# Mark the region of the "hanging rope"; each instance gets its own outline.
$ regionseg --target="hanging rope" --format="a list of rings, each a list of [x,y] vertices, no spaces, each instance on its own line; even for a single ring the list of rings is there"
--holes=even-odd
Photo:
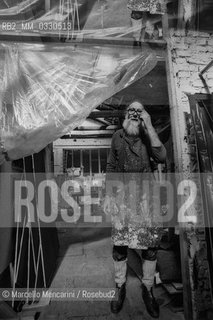
[[[45,271],[43,250],[41,230],[40,220],[39,217],[40,217],[38,205],[37,184],[35,170],[35,162],[34,155],[32,155],[33,176],[33,180],[35,188],[36,212],[36,218],[38,234],[39,236],[37,257],[35,251],[35,244],[33,236],[31,221],[27,219],[27,215],[25,215],[23,220],[22,229],[21,228],[21,210],[17,218],[16,233],[15,254],[13,276],[13,291],[15,291],[18,278],[20,271],[20,265],[21,257],[23,252],[24,234],[28,228],[27,253],[27,285],[26,290],[28,294],[30,288],[31,268],[35,275],[34,289],[36,292],[39,273],[39,268],[40,262],[42,269],[42,276],[44,288],[46,288],[46,278]],[[27,180],[25,162],[23,158],[23,173],[20,182],[24,181],[24,185],[27,189]],[[21,197],[20,193],[18,201],[18,205],[20,205]],[[29,296],[27,293],[26,303],[29,303]],[[31,256],[33,261],[33,270],[31,267]],[[12,303],[13,308],[15,299],[15,298],[13,296]],[[27,201],[28,210],[30,207],[28,200]],[[35,296],[32,301],[35,302]]]
[[[13,291],[15,291],[16,284],[17,280],[17,276],[19,271],[20,260],[22,248],[24,233],[26,220],[26,216],[24,217],[24,221],[23,223],[21,237],[20,241],[20,245],[19,252],[18,251],[19,233],[19,221],[18,223],[17,221],[16,234],[15,252],[14,266],[13,275]],[[14,306],[14,298],[13,296],[12,303],[13,308]],[[21,181],[23,181],[23,178],[24,174],[22,174]],[[20,198],[19,196],[19,201],[18,206],[20,203]],[[18,215],[18,221],[20,217]]]

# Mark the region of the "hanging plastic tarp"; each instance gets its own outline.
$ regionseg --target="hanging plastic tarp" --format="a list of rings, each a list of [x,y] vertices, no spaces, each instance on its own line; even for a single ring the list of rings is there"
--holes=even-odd
[[[0,18],[4,18],[5,19],[7,17],[12,19],[16,18],[16,19],[20,18],[20,19],[30,11],[31,13],[31,18],[34,16],[33,11],[33,9],[38,8],[41,6],[42,2],[44,3],[44,1],[42,0],[8,0],[2,0],[0,6]]]
[[[7,37],[11,34],[20,35],[20,36],[33,34],[33,37],[47,36],[50,37],[68,39],[101,39],[112,38],[117,40],[122,39],[132,40],[132,32],[141,32],[142,25],[132,25],[130,17],[132,11],[128,7],[126,1],[120,0],[51,0],[47,1],[43,0],[5,0],[0,2],[0,35],[4,33]]]
[[[51,142],[74,129],[84,121],[91,111],[112,95],[126,87],[146,74],[157,64],[155,54],[148,49],[136,50],[131,48],[66,45],[12,44],[0,44],[0,66],[1,70],[0,81],[1,94],[0,101],[0,132],[1,150],[10,159],[18,159],[39,151]]]

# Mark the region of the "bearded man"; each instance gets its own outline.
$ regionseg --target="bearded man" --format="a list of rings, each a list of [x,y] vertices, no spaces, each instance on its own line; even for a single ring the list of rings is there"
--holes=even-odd
[[[150,157],[157,163],[163,163],[166,158],[166,151],[157,134],[151,122],[150,116],[146,111],[142,103],[138,100],[135,100],[127,107],[123,128],[115,132],[112,138],[111,148],[107,163],[106,184],[110,185],[110,177],[122,181],[124,188],[119,187],[115,197],[112,188],[108,188],[104,203],[104,210],[106,214],[112,214],[112,222],[113,256],[115,271],[115,282],[118,289],[118,299],[111,302],[111,312],[118,313],[122,308],[126,293],[127,251],[128,248],[137,249],[141,249],[143,262],[142,269],[143,274],[142,285],[142,295],[147,310],[150,315],[155,318],[159,317],[159,307],[153,295],[153,287],[156,268],[156,259],[157,247],[161,238],[161,233],[162,229],[152,223],[151,213],[153,217],[152,202],[149,197],[150,189],[142,185],[146,176],[150,182],[152,175]],[[130,187],[130,182],[135,181],[135,188],[133,192]]]

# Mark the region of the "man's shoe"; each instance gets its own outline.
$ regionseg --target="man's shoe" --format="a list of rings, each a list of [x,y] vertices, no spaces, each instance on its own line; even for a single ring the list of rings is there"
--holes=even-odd
[[[114,313],[118,313],[122,308],[126,294],[126,287],[125,282],[120,288],[116,286],[118,291],[117,292],[117,300],[112,300],[111,303],[111,312]]]
[[[153,295],[152,287],[150,291],[149,292],[145,285],[142,285],[142,295],[147,311],[151,317],[156,318],[160,317],[159,316],[159,306]]]

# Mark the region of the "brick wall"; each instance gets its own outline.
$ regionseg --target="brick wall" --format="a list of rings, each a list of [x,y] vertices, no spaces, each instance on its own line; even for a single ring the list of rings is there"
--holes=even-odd
[[[186,93],[207,93],[203,83],[199,77],[199,73],[209,62],[213,60],[213,35],[207,34],[208,33],[189,32],[186,36],[177,31],[176,33],[172,31],[170,46],[172,53],[173,67],[175,79],[177,93],[178,103],[180,103],[182,107],[185,111],[189,111],[189,107],[188,100]],[[213,92],[213,67],[206,72],[204,77],[211,93]]]
[[[171,31],[171,36],[168,42],[168,49],[171,53],[171,81],[173,84],[172,94],[176,96],[176,102],[173,107],[178,108],[175,121],[177,126],[179,127],[177,143],[182,145],[178,149],[181,154],[178,156],[182,165],[183,174],[190,179],[190,173],[192,166],[192,158],[194,162],[196,144],[192,140],[188,133],[191,132],[187,126],[186,115],[190,118],[190,106],[187,94],[204,93],[213,93],[213,67],[204,74],[204,78],[208,87],[207,89],[199,76],[199,72],[213,59],[213,35],[205,33],[194,32],[190,32],[186,35],[181,31]],[[186,235],[188,243],[188,253],[191,285],[192,291],[192,300],[194,319],[213,319],[212,308],[212,295],[210,285],[209,267],[208,263],[205,236],[205,230],[200,228],[189,228]],[[198,215],[203,215],[202,210],[196,210]],[[200,198],[196,205],[201,208]]]

